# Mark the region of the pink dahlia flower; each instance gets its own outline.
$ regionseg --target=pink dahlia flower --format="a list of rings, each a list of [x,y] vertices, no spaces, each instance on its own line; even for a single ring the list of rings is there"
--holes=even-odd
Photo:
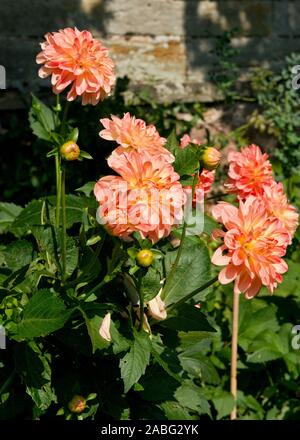
[[[98,213],[100,222],[104,224],[109,232],[126,240],[133,232],[138,231],[143,238],[148,238],[154,243],[160,239],[169,235],[173,226],[182,222],[185,197],[183,189],[179,181],[180,176],[175,172],[171,164],[167,162],[160,156],[153,156],[148,152],[139,153],[135,150],[120,153],[114,152],[109,160],[109,165],[122,176],[106,176],[97,182],[94,189],[94,193],[100,205]]]
[[[120,152],[127,150],[136,150],[140,152],[147,151],[152,154],[164,156],[168,162],[174,162],[174,157],[164,146],[166,139],[160,136],[154,125],[147,125],[142,119],[138,119],[134,116],[131,116],[130,113],[125,113],[122,119],[112,115],[111,119],[107,118],[101,119],[100,121],[106,129],[100,131],[99,135],[106,140],[112,140],[117,142],[121,148],[116,149]]]
[[[283,187],[282,183],[275,183],[271,186],[264,186],[264,193],[262,199],[265,204],[267,210],[270,215],[275,217],[279,219],[283,226],[289,234],[291,242],[298,225],[298,220],[299,216],[296,208],[289,203]]]
[[[250,145],[241,149],[241,152],[230,152],[228,156],[229,164],[229,173],[228,171],[229,178],[225,185],[230,193],[236,193],[240,199],[243,199],[250,195],[258,196],[263,194],[265,185],[272,185],[274,181],[272,174],[272,168],[266,153],[263,154],[258,146],[254,145]]]
[[[196,139],[191,139],[189,135],[187,134],[185,134],[181,137],[180,142],[180,148],[184,149],[185,148],[190,144],[200,145],[202,143]]]
[[[219,274],[219,280],[221,284],[227,284],[235,280],[234,288],[235,292],[244,293],[247,298],[251,298],[257,294],[264,284],[272,294],[278,283],[282,283],[282,274],[288,270],[288,266],[282,258],[286,252],[286,248],[290,240],[289,235],[279,220],[269,215],[262,200],[249,195],[245,202],[240,202],[239,208],[225,202],[220,202],[213,208],[212,213],[215,219],[224,225],[226,231],[216,229],[213,233],[213,238],[222,237],[224,242],[215,252],[212,258],[213,264],[225,266]]]
[[[74,101],[78,96],[82,97],[82,105],[90,104],[95,105],[102,99],[109,94],[115,81],[114,68],[114,64],[108,55],[108,51],[98,40],[94,39],[89,31],[80,31],[75,27],[74,29],[70,28],[66,28],[53,33],[49,33],[45,35],[45,42],[41,43],[42,50],[37,56],[36,60],[38,64],[43,64],[39,71],[39,77],[45,78],[51,75],[51,81],[54,93],[59,94],[69,86],[71,86],[67,96],[67,101]]]

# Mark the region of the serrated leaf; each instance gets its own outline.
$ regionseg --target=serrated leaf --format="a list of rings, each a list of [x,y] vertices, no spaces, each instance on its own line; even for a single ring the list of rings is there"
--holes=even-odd
[[[137,383],[140,378],[145,372],[150,360],[150,354],[151,348],[149,339],[149,335],[144,332],[139,332],[135,331],[134,334],[134,341],[133,341],[129,352],[120,360],[120,364],[121,376],[124,382],[124,392],[127,393],[132,386]]]
[[[23,316],[20,322],[12,326],[11,329],[12,337],[17,340],[31,339],[37,337],[44,336],[53,332],[63,327],[65,323],[69,318],[72,312],[71,310],[67,310],[63,301],[58,296],[47,289],[42,289],[34,294],[24,308]]]
[[[166,150],[167,149],[174,155],[176,155],[179,149],[179,144],[176,135],[175,130],[173,130],[168,137],[165,146]]]
[[[197,420],[199,416],[195,415],[191,415],[187,408],[182,407],[178,402],[172,401],[168,401],[161,403],[159,406],[164,412],[168,420]]]
[[[146,273],[142,278],[141,280],[141,284],[140,288],[142,293],[144,296],[144,302],[147,302],[154,298],[159,292],[161,288],[160,280],[160,275],[156,269],[152,267],[149,267]]]
[[[48,359],[46,357],[35,343],[31,342],[27,344],[23,343],[17,344],[15,348],[15,363],[17,372],[23,378],[26,385],[26,391],[31,397],[38,409],[42,411],[46,410],[50,406],[52,402],[56,402],[56,397],[51,386],[51,370]]]
[[[183,149],[177,150],[176,155],[175,161],[173,165],[176,172],[181,176],[190,175],[196,172],[199,167],[199,147],[194,145],[190,145]]]
[[[13,242],[6,247],[5,251],[3,251],[4,259],[7,267],[13,271],[18,270],[27,265],[32,261],[33,255],[33,248],[31,243],[25,240],[19,240],[14,242]]]
[[[151,342],[151,351],[156,362],[163,368],[166,373],[178,382],[181,383],[181,378],[179,374],[182,370],[178,356],[175,351],[153,340]]]
[[[8,230],[11,225],[17,216],[19,215],[23,208],[13,203],[9,203],[1,202],[0,205],[0,234]]]
[[[218,414],[217,419],[221,419],[226,416],[230,414],[234,406],[234,400],[232,395],[228,392],[221,390],[214,395],[214,396],[212,400],[216,410]]]
[[[41,213],[44,201],[42,200],[34,200],[27,205],[16,218],[12,224],[10,229],[12,233],[19,237],[31,231],[32,226],[40,225],[42,224]],[[97,206],[95,200],[73,195],[66,195],[66,227],[68,228],[72,227],[76,223],[81,223],[84,211],[85,209]],[[47,198],[49,205],[49,209],[50,219],[53,224],[55,223],[55,216],[56,196],[51,196]]]
[[[211,268],[210,259],[207,247],[203,241],[197,238],[193,240],[187,237],[183,245],[181,257],[175,272],[172,275],[171,279],[167,280],[162,293],[162,298],[168,306],[169,305],[175,303],[194,290],[200,287],[210,279],[210,270]],[[167,253],[165,259],[165,265],[167,278],[175,261],[177,253],[176,250]],[[206,292],[203,290],[201,297],[205,298]]]
[[[192,345],[190,348],[179,354],[179,358],[182,366],[187,372],[193,376],[198,378],[202,378],[204,382],[216,385],[220,383],[220,378],[217,371],[214,366],[206,355],[205,355],[198,351],[200,350],[194,349]]]
[[[31,128],[34,134],[39,138],[47,141],[51,141],[51,134],[55,129],[58,121],[57,118],[57,114],[53,111],[40,100],[32,94],[32,105],[29,114],[29,120]]]
[[[168,318],[160,323],[163,326],[178,331],[188,332],[190,331],[194,331],[217,332],[208,322],[204,314],[197,308],[193,305],[187,304],[182,304],[172,311]]]
[[[210,406],[208,402],[205,397],[201,393],[201,389],[197,386],[191,381],[186,381],[176,390],[175,395],[176,400],[183,406],[195,411],[199,414],[210,414]]]

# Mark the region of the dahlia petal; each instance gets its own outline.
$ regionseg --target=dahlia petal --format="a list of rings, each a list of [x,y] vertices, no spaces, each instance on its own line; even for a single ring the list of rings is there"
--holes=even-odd
[[[229,265],[222,269],[219,274],[218,278],[220,283],[224,285],[224,284],[228,284],[233,281],[236,277],[238,273],[237,269],[234,265],[230,264]]]

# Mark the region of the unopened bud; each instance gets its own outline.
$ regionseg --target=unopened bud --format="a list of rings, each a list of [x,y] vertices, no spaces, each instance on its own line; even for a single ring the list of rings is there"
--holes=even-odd
[[[61,156],[66,160],[68,161],[72,161],[77,160],[80,154],[80,149],[78,145],[73,141],[69,141],[67,142],[61,146],[60,151]]]
[[[154,259],[154,255],[152,251],[148,249],[143,249],[139,251],[136,257],[138,264],[143,267],[149,267],[152,263]]]
[[[69,403],[68,406],[69,410],[74,413],[79,413],[83,412],[86,407],[86,400],[83,396],[79,395],[75,395]]]
[[[202,155],[202,164],[204,168],[210,171],[211,171],[217,168],[220,162],[221,158],[221,154],[216,148],[212,147],[207,147],[204,151]]]

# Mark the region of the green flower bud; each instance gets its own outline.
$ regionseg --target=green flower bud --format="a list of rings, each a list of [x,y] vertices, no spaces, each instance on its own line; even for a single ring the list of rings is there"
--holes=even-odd
[[[80,149],[78,145],[73,141],[69,141],[67,142],[61,146],[60,151],[62,158],[68,161],[72,161],[77,160],[80,154]]]
[[[136,257],[136,259],[139,265],[143,267],[149,267],[152,263],[154,259],[154,255],[152,251],[148,249],[143,249],[139,251]]]

